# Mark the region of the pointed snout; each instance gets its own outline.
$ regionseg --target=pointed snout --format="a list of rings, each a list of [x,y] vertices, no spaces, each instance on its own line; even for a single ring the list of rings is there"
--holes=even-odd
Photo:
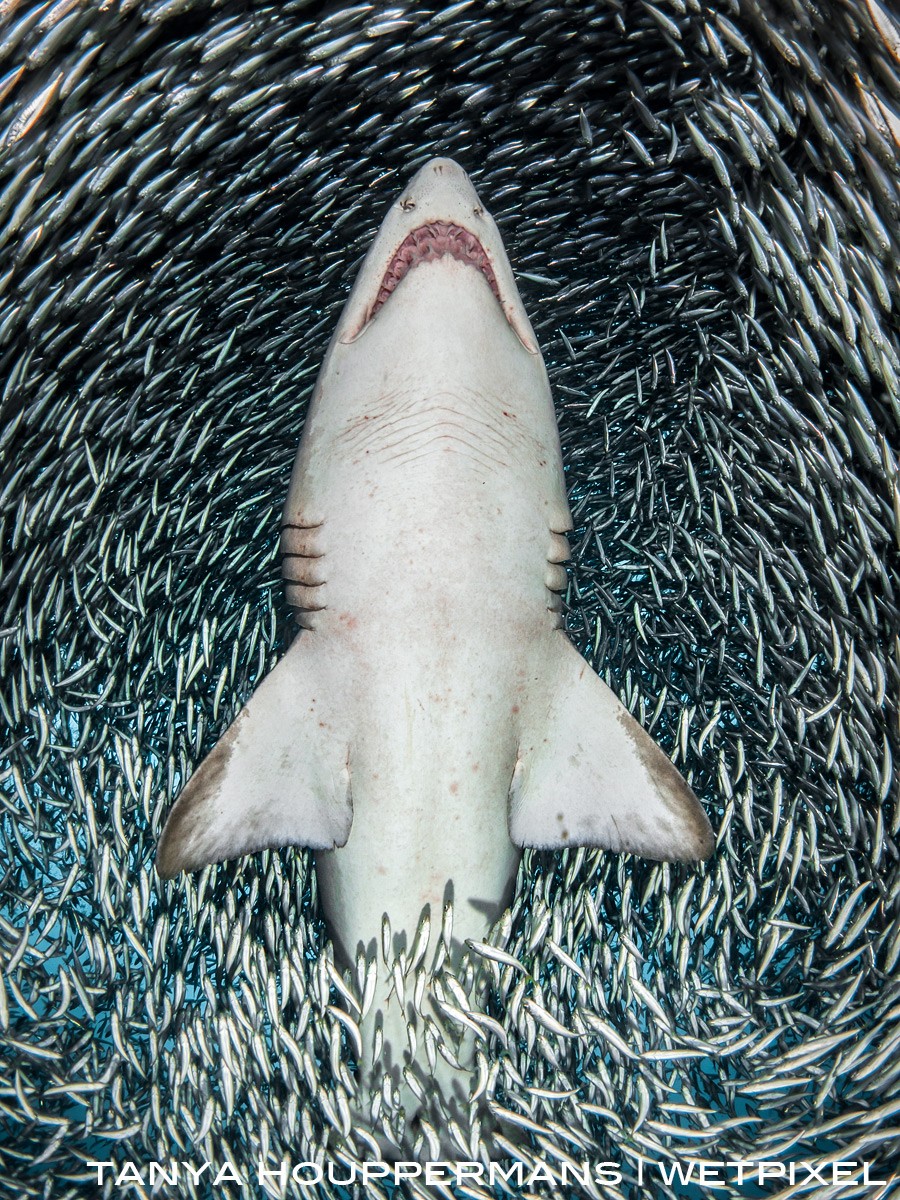
[[[403,210],[411,214],[420,209],[426,220],[431,219],[430,212],[441,214],[446,220],[446,214],[453,213],[459,216],[479,216],[483,214],[483,208],[473,185],[466,172],[460,165],[450,158],[437,157],[428,161],[412,178],[399,198],[398,203]]]

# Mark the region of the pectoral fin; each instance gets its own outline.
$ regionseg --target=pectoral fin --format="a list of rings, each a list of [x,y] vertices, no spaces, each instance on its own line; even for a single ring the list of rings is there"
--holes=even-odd
[[[163,878],[266,848],[291,844],[329,850],[346,842],[352,819],[346,745],[334,731],[309,635],[301,635],[263,681],[183,789],[164,827],[157,854],[157,870]]]
[[[715,841],[706,813],[678,770],[561,633],[547,671],[544,698],[530,706],[530,720],[521,741],[510,793],[509,828],[515,844],[548,849],[585,845],[635,853],[650,859],[692,861],[710,856]]]

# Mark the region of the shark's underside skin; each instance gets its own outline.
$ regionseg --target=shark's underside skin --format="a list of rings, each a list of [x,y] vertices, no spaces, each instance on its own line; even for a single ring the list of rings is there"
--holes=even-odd
[[[461,168],[449,159],[434,159],[418,172],[385,217],[340,318],[316,385],[285,505],[282,538],[287,595],[303,631],[190,779],[168,819],[159,847],[158,868],[163,877],[268,847],[290,844],[315,848],[319,895],[337,950],[350,963],[360,947],[380,946],[383,916],[411,939],[428,905],[434,945],[445,900],[453,899],[453,944],[481,939],[509,901],[522,847],[596,846],[662,860],[697,860],[710,855],[714,841],[707,817],[680,773],[573,648],[562,627],[559,592],[565,587],[570,519],[552,399],[544,365],[496,226]],[[407,1050],[406,1017],[385,983],[362,1026],[367,1041],[381,1012],[385,1064],[401,1064]]]

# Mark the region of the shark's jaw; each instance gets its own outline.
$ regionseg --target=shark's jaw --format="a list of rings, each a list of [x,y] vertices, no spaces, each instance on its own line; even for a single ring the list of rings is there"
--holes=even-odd
[[[449,259],[482,275],[493,297],[522,346],[533,358],[541,355],[519,294],[499,229],[482,204],[466,173],[449,159],[434,159],[418,172],[385,217],[358,274],[335,334],[335,342],[347,346],[353,344],[377,323],[379,313],[390,301],[409,273],[425,262],[437,266]]]
[[[478,238],[468,230],[457,224],[445,221],[433,221],[418,227],[407,235],[395,252],[383,276],[375,299],[368,314],[363,329],[381,309],[403,278],[420,263],[438,260],[448,255],[458,261],[472,265],[482,272],[498,303],[502,305],[500,291],[490,259]]]

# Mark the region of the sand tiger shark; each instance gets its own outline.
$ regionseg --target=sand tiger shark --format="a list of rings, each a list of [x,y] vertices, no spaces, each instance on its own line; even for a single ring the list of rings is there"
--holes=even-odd
[[[286,594],[302,630],[184,787],[162,832],[156,865],[163,877],[269,847],[299,845],[314,849],[320,902],[338,953],[350,964],[361,947],[380,946],[383,916],[411,938],[426,907],[437,931],[446,898],[453,900],[453,944],[482,939],[510,900],[522,848],[602,847],[661,860],[699,860],[711,854],[714,839],[705,813],[681,774],[568,641],[561,612],[571,529],[558,433],[546,369],[498,230],[461,166],[438,157],[421,168],[391,206],[361,266],[318,375],[289,486],[281,537]],[[406,1014],[386,983],[361,1026],[367,1041],[379,1024],[382,1065],[398,1072],[408,1055]]]

